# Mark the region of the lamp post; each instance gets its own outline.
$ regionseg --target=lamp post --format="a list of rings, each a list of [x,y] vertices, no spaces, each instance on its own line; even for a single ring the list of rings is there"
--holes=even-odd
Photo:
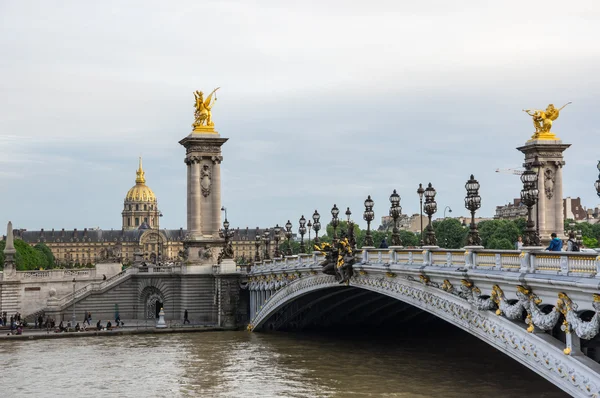
[[[420,200],[420,227],[421,231],[420,236],[420,246],[423,246],[424,242],[423,237],[423,197],[425,190],[422,186],[421,182],[417,190]]]
[[[306,253],[306,248],[304,242],[304,235],[306,232],[306,220],[303,214],[299,220],[299,224],[300,226],[299,228],[299,232],[301,236],[300,251],[302,254]]]
[[[279,247],[279,242],[281,237],[280,232],[281,234],[281,228],[278,224],[274,227],[274,231],[275,249],[274,256],[275,258],[279,258],[282,256]]]
[[[531,163],[531,167],[532,171],[536,174],[535,189],[538,190],[538,184],[540,176],[540,172],[542,164],[539,160],[538,155],[536,155],[533,162]],[[540,233],[539,226],[540,222],[539,221],[539,200],[537,200],[535,205],[536,207],[536,232],[539,238]]]
[[[389,199],[391,204],[390,213],[389,213],[393,220],[394,224],[392,232],[392,237],[391,242],[392,246],[401,246],[402,244],[399,233],[397,222],[402,210],[400,204],[400,200],[401,200],[400,196],[395,189],[394,190]]]
[[[523,242],[523,246],[540,246],[540,240],[539,235],[537,232],[535,224],[532,219],[532,208],[537,202],[539,192],[537,188],[537,174],[529,166],[526,171],[521,176],[521,180],[523,184],[523,188],[521,191],[521,200],[527,207],[527,213],[528,217]]]
[[[347,218],[347,238],[350,245],[352,249],[356,249],[356,240],[354,228],[354,224],[351,220],[351,214],[352,214],[348,206],[345,214]]]
[[[425,240],[425,245],[430,246],[437,246],[437,240],[435,234],[432,224],[432,216],[437,210],[437,204],[435,200],[436,192],[431,183],[429,183],[424,193],[425,199],[425,203],[424,208],[425,212],[428,216],[428,222]]]
[[[373,247],[374,243],[373,244],[373,239],[371,234],[370,225],[371,222],[374,218],[373,205],[374,207],[374,201],[372,200],[370,194],[364,203],[365,209],[363,216],[363,220],[367,221],[367,229],[364,241],[364,246],[369,247]]]
[[[157,237],[158,241],[157,242],[157,250],[156,263],[158,266],[161,253],[161,246],[160,227],[160,219],[163,215],[161,211],[158,211],[157,224]]]
[[[332,219],[331,224],[334,230],[333,239],[337,239],[337,228],[339,224],[338,213],[339,215],[339,210],[336,205],[335,203],[332,209],[331,208]]]
[[[316,209],[312,217],[313,219],[313,228],[315,232],[315,236],[314,243],[315,245],[319,245],[320,242],[318,237],[318,233],[321,227],[320,218],[320,214],[319,214]]]
[[[594,185],[596,189],[597,193],[597,194],[600,198],[600,159],[598,162],[597,168],[599,172],[598,179],[595,183]]]
[[[285,236],[287,240],[287,246],[286,255],[288,256],[292,256],[293,254],[292,248],[291,245],[292,229],[292,225],[289,219],[285,225],[286,230],[285,235]]]
[[[269,250],[270,238],[270,233],[269,228],[266,228],[264,232],[263,236],[265,247],[264,261],[265,260],[270,260]]]
[[[255,241],[255,256],[254,260],[255,262],[259,262],[261,261],[260,252],[259,252],[262,239],[260,232],[258,227],[256,228]]]
[[[307,224],[308,236],[308,248],[309,248],[311,252],[313,249],[311,245],[311,234],[312,224],[310,219],[309,219]]]
[[[73,302],[72,307],[73,305],[72,324],[72,328],[75,328],[76,317],[76,313],[75,306],[76,308],[75,295],[76,280],[74,277],[72,281],[73,283]]]
[[[222,258],[229,259],[233,258],[234,252],[233,254],[233,249],[231,239],[235,234],[235,231],[229,231],[230,224],[226,217],[223,223],[223,228],[219,232],[219,236],[225,240],[224,245],[224,249]]]
[[[477,180],[474,179],[474,175],[471,175],[465,186],[467,193],[465,200],[465,206],[471,213],[471,218],[470,229],[468,234],[467,243],[468,246],[481,246],[481,239],[479,235],[475,221],[475,211],[481,207],[481,198],[478,192],[480,185]]]
[[[443,217],[445,220],[446,216],[446,210],[448,210],[450,214],[451,212],[452,214],[452,208],[451,210],[450,206],[446,206],[444,209],[444,213]]]

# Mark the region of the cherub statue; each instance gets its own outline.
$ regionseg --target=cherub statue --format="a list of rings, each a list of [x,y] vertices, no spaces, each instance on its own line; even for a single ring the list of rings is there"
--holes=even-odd
[[[533,138],[537,138],[541,133],[550,134],[552,126],[553,121],[559,117],[559,112],[572,102],[569,102],[557,110],[553,104],[549,104],[545,111],[543,110],[535,110],[523,109],[528,115],[532,116],[535,129],[535,132]]]
[[[195,101],[195,121],[192,126],[194,127],[201,126],[206,126],[210,127],[214,126],[211,116],[211,110],[213,106],[217,99],[216,92],[220,88],[218,87],[212,91],[209,95],[205,101],[203,95],[202,91],[194,91]],[[213,100],[213,94],[215,95]]]

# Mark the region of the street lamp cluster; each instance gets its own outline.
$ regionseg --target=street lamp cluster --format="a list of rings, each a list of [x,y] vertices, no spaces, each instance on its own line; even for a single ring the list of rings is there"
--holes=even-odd
[[[536,172],[528,164],[526,171],[521,176],[521,180],[523,184],[523,188],[521,191],[521,201],[527,208],[527,220],[526,227],[523,239],[523,246],[540,246],[540,240],[539,235],[536,229],[536,225],[532,218],[532,209],[538,200],[539,191],[537,186],[538,176]]]
[[[535,162],[525,165],[526,171],[520,176],[524,187],[521,191],[521,201],[527,208],[527,221],[523,241],[524,246],[540,246],[540,238],[537,223],[533,221],[532,214],[533,207],[538,203],[539,196],[538,183],[538,175],[540,163],[536,157]],[[434,246],[438,243],[432,223],[432,216],[437,212],[436,191],[430,182],[425,189],[421,183],[416,191],[419,196],[421,233],[420,246]],[[464,201],[465,207],[472,214],[467,239],[467,246],[481,246],[482,243],[475,220],[475,213],[481,207],[480,184],[472,174],[465,185],[466,193]],[[311,243],[311,230],[315,231],[314,245],[320,245],[319,234],[321,228],[320,215],[316,209],[311,218],[307,220],[303,214],[299,220],[300,248],[300,253],[306,253],[307,249],[304,240],[304,236],[308,231],[308,239],[309,251],[312,250]],[[392,246],[401,246],[402,242],[399,233],[398,221],[401,216],[402,209],[400,205],[401,197],[394,189],[390,197],[390,207],[389,214],[393,221],[392,237],[391,242]],[[364,202],[363,219],[368,223],[364,241],[364,247],[373,247],[374,243],[371,231],[371,224],[375,216],[373,209],[374,202],[370,194]],[[261,261],[260,246],[264,243],[264,259],[269,261],[269,246],[271,238],[271,234],[268,228],[261,234],[257,226],[255,242],[255,261]],[[332,219],[333,239],[338,239],[339,215],[340,211],[335,203],[331,211]],[[356,243],[354,233],[354,223],[350,220],[351,214],[349,206],[345,213],[348,225],[347,238],[354,247]],[[287,247],[285,255],[293,255],[291,243],[292,233],[292,225],[289,219],[285,225],[285,237],[287,241]],[[279,249],[279,243],[281,239],[282,228],[277,224],[272,231],[276,246],[274,253],[275,257],[281,257],[282,253]],[[600,160],[597,166],[599,174],[594,186],[600,198]],[[424,232],[423,225],[423,211],[427,214],[428,222]],[[577,231],[577,241],[581,242],[581,231]],[[229,224],[226,219],[224,225],[227,234]],[[444,210],[452,211],[448,205]]]
[[[465,186],[467,192],[467,196],[465,198],[465,206],[471,213],[471,219],[470,228],[467,239],[467,246],[481,246],[481,239],[479,235],[475,221],[475,211],[481,207],[481,198],[479,195],[479,191],[480,185],[471,173],[470,179],[467,182]]]

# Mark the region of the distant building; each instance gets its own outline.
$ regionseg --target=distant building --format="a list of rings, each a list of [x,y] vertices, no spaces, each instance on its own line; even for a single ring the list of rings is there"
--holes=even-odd
[[[493,218],[496,219],[515,220],[521,218],[527,218],[527,210],[526,206],[522,203],[520,198],[512,200],[514,202],[503,206],[496,206],[496,213]]]
[[[99,228],[89,228],[68,230],[58,229],[31,231],[15,228],[14,235],[32,246],[42,242],[48,246],[59,264],[92,264],[105,261],[117,261],[130,264],[138,258],[153,263],[158,257],[163,261],[178,261],[183,251],[187,232],[184,228],[172,229],[159,228],[160,214],[155,194],[146,184],[145,174],[140,158],[139,167],[136,173],[136,184],[126,193],[123,210],[121,213],[122,225],[120,229],[103,230]],[[256,251],[255,240],[257,233],[264,237],[264,229],[249,229],[244,230],[236,229],[236,233],[232,239],[234,258],[243,258],[252,262]],[[275,249],[273,228],[270,228],[270,241],[269,250],[271,259]],[[264,242],[262,239],[259,252],[262,259],[264,253]]]
[[[563,213],[564,219],[572,219],[576,221],[583,221],[598,218],[599,209],[597,208],[592,211],[587,210],[584,206],[581,205],[581,200],[579,197],[575,198],[568,197],[563,199]],[[527,218],[527,209],[525,205],[521,203],[521,198],[517,198],[512,200],[514,202],[503,206],[496,206],[496,213],[493,219],[501,219],[514,220],[520,218]]]

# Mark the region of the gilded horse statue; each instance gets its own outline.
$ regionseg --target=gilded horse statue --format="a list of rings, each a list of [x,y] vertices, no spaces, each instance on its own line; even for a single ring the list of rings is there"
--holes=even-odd
[[[212,127],[215,125],[212,121],[211,109],[217,99],[216,92],[220,88],[218,87],[211,92],[205,100],[204,95],[202,91],[194,91],[195,101],[195,114],[194,112],[195,120],[192,126],[193,128],[200,126]]]
[[[553,121],[557,119],[561,110],[572,102],[569,102],[562,107],[557,109],[553,104],[549,104],[546,110],[535,110],[523,109],[528,115],[532,116],[535,129],[535,132],[532,139],[542,138],[546,138],[553,133],[551,131]]]

